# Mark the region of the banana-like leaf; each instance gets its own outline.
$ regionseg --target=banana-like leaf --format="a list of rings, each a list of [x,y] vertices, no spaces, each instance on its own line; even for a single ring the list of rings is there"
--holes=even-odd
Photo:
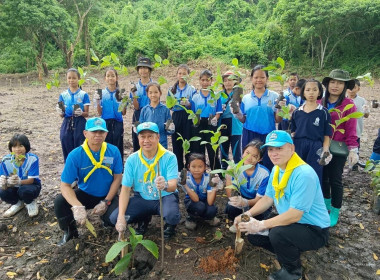
[[[97,234],[94,227],[91,222],[87,219],[86,220],[86,224],[85,224],[88,229],[95,238],[97,238]]]

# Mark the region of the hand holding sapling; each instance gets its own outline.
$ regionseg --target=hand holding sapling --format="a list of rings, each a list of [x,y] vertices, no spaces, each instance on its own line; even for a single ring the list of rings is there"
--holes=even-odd
[[[241,209],[245,209],[244,208],[249,206],[248,204],[248,200],[246,199],[241,196],[231,196],[233,197],[229,197],[229,202],[227,203],[234,207]]]
[[[21,180],[18,175],[14,174],[16,175],[10,175],[12,176],[8,177],[7,181],[7,185],[11,187],[16,186],[22,185],[21,184]]]
[[[358,162],[359,158],[357,152],[357,148],[350,150],[348,157],[349,168],[350,166],[351,168]]]
[[[84,225],[86,223],[87,215],[85,208],[85,206],[74,206],[70,209],[72,210],[75,221],[79,223],[80,225]]]
[[[264,221],[259,221],[251,217],[249,222],[240,222],[238,225],[241,232],[246,232],[246,234],[253,234],[265,231],[267,228],[264,223]]]
[[[218,120],[216,116],[212,118],[210,122],[212,126],[217,126]]]
[[[155,181],[156,188],[162,191],[162,190],[166,190],[168,187],[168,182],[166,182],[164,177],[163,176],[159,176],[155,179],[154,183]]]
[[[76,117],[82,116],[83,112],[81,108],[77,108],[76,110],[75,108],[74,115]]]
[[[120,217],[118,217],[117,220],[115,227],[118,232],[120,233],[125,231],[126,230],[126,226],[127,224],[124,216]]]
[[[64,115],[65,109],[65,108],[62,101],[61,101],[57,103],[56,108],[57,113],[61,116]]]

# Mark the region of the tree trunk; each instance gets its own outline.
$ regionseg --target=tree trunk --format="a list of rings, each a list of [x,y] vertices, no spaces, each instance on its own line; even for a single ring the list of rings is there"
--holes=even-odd
[[[43,67],[44,61],[43,62],[44,56],[45,41],[44,43],[41,38],[37,38],[38,42],[38,48],[36,58],[36,65],[37,67],[39,80],[42,81],[42,78],[44,74],[44,65]]]
[[[88,19],[86,16],[84,23],[84,39],[86,54],[86,60],[87,66],[90,66],[91,64],[91,56],[90,49],[89,36],[88,23]]]

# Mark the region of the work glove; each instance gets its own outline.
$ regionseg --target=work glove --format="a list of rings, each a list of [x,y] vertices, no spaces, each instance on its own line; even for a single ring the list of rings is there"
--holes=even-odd
[[[168,131],[174,131],[175,130],[175,126],[174,123],[171,123],[168,128]]]
[[[95,102],[97,102],[101,99],[99,93],[97,92],[95,92],[93,96],[94,103]]]
[[[82,116],[83,112],[81,108],[79,108],[74,111],[74,116],[77,117]]]
[[[364,105],[362,106],[363,114],[369,114],[370,112],[369,106],[368,105]]]
[[[72,210],[75,221],[81,225],[84,225],[86,223],[87,215],[86,211],[85,206],[74,206],[70,209]]]
[[[162,190],[166,190],[168,187],[168,183],[166,182],[164,177],[162,176],[158,176],[157,178],[156,176],[155,182],[156,188],[162,191]]]
[[[238,225],[239,228],[241,232],[246,232],[246,236],[248,234],[253,234],[265,231],[267,229],[265,225],[264,226],[264,221],[259,221],[251,217],[249,222],[240,222]]]
[[[97,215],[101,216],[104,215],[108,208],[108,207],[105,201],[101,201],[93,208],[92,213],[92,215]]]
[[[248,200],[244,198],[241,196],[231,196],[233,197],[229,197],[229,201],[228,204],[239,209],[243,209],[244,207],[248,207]]]
[[[133,98],[136,97],[137,89],[136,85],[133,83],[132,82],[132,86],[130,91],[132,95]]]
[[[56,111],[59,115],[63,115],[64,113],[64,111],[60,108],[58,104],[56,104]]]
[[[350,167],[352,167],[358,162],[359,158],[357,153],[358,149],[356,148],[351,150],[350,151],[348,157],[348,163]]]
[[[242,215],[245,215],[249,217],[249,218],[252,217],[251,213],[248,211],[245,212],[241,214],[236,217],[235,216],[234,223],[235,227],[237,227],[242,221]]]
[[[317,150],[317,155],[321,158],[318,161],[319,164],[323,166],[328,165],[331,161],[333,156],[332,155],[329,151],[330,150],[323,150],[323,148],[321,148]]]
[[[190,107],[190,103],[188,99],[184,98],[182,100],[181,98],[180,105],[187,107]]]
[[[217,126],[218,121],[217,117],[213,117],[211,120],[211,125],[213,126]]]
[[[7,185],[10,187],[21,185],[21,179],[17,176],[19,175],[10,175],[12,176],[8,177],[7,181]]]
[[[0,189],[5,190],[6,190],[8,186],[7,185],[7,177],[5,175],[1,175],[0,178]]]
[[[214,174],[212,178],[211,177],[210,186],[215,190],[219,190],[223,189],[223,182],[220,178],[218,174]]]
[[[280,101],[278,101],[278,105],[281,107],[286,106],[286,100],[284,99]]]
[[[238,102],[237,104],[239,108],[239,112],[235,114],[233,113],[233,109],[231,103],[229,103],[230,111],[232,112],[234,117],[238,119],[241,119],[243,117],[243,113],[242,113],[240,108],[240,104]]]
[[[120,233],[124,232],[126,229],[127,224],[124,216],[120,217],[118,215],[117,221],[115,226],[116,230]]]

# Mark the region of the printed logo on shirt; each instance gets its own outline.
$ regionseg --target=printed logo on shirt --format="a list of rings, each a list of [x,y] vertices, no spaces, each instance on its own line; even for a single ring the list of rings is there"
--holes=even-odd
[[[113,165],[114,158],[112,157],[104,157],[103,161],[103,165],[108,166],[106,167],[111,167],[112,163]]]
[[[78,103],[82,103],[82,99],[80,98],[78,98],[77,101]]]
[[[267,106],[272,106],[272,101],[270,99],[267,104],[269,105]]]
[[[317,117],[314,122],[313,125],[318,126],[319,126],[320,119],[318,118],[320,117]]]

